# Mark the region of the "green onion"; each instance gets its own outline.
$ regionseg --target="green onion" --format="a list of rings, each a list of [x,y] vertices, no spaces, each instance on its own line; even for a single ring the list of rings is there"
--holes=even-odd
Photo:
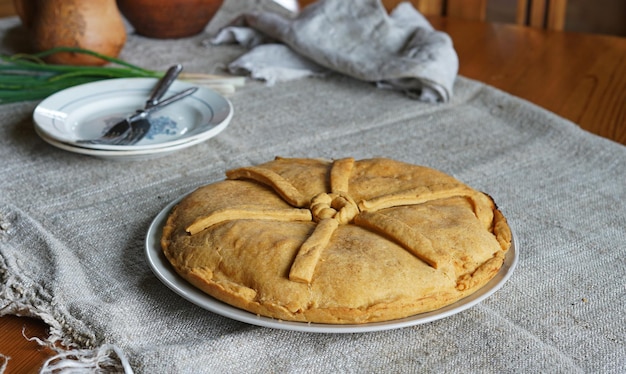
[[[34,54],[17,54],[10,56],[0,55],[0,104],[36,100],[41,100],[54,93],[67,88],[81,84],[107,79],[117,78],[148,77],[160,78],[165,73],[142,68],[119,59],[97,53],[86,49],[70,47],[58,47],[46,51]],[[234,93],[234,87],[244,85],[244,77],[227,77],[197,73],[182,73],[179,78],[212,88],[224,94]],[[106,66],[81,66],[48,64],[42,60],[47,56],[58,52],[81,53],[97,57],[108,62]]]
[[[34,100],[40,100],[63,89],[77,85],[105,79],[137,77],[161,77],[163,73],[142,68],[118,59],[85,49],[69,47],[60,47],[34,54],[17,54],[10,56],[0,55],[0,104]],[[42,60],[47,56],[58,52],[80,53],[95,56],[108,62],[108,66],[78,66],[47,64]]]

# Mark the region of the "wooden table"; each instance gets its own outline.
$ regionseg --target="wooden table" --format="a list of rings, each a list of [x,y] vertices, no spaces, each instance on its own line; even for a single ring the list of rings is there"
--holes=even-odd
[[[561,32],[522,27],[514,25],[455,20],[443,18],[430,18],[431,22],[435,28],[446,32],[451,36],[460,59],[460,75],[481,81],[534,103],[576,123],[583,129],[626,145],[626,38],[611,36]]]
[[[460,74],[486,83],[530,101],[574,122],[592,133],[626,144],[626,38],[547,31],[510,25],[436,18],[429,19],[435,28],[449,33],[453,40],[460,59]],[[38,347],[37,343],[27,341],[21,336],[24,327],[26,336],[46,337],[46,326],[35,319],[11,316],[0,317],[0,353],[11,357],[7,372],[35,372],[52,352]]]

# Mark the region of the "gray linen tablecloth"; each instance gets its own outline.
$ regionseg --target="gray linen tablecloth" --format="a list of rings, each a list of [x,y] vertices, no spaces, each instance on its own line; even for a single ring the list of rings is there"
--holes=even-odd
[[[252,80],[230,97],[236,111],[230,126],[216,138],[165,157],[146,161],[114,162],[70,153],[48,145],[35,134],[31,118],[36,102],[0,106],[0,313],[38,316],[52,327],[52,339],[71,345],[77,356],[120,365],[126,361],[135,373],[300,372],[553,372],[619,373],[626,369],[626,147],[588,133],[560,117],[486,85],[460,77],[456,80],[453,99],[447,104],[428,104],[340,75],[283,82],[272,87]],[[380,332],[344,334],[317,334],[260,327],[237,322],[202,309],[169,290],[152,274],[144,255],[144,238],[151,221],[168,203],[196,187],[222,179],[226,169],[265,162],[278,155],[287,157],[364,158],[382,156],[440,169],[493,196],[517,235],[520,261],[512,277],[498,292],[473,308],[431,323]],[[121,57],[145,67],[163,69],[177,61],[189,71],[217,72],[244,51],[239,46],[204,46],[208,33],[182,40],[154,40],[131,35]],[[10,52],[23,42],[16,18],[0,20],[3,51]]]

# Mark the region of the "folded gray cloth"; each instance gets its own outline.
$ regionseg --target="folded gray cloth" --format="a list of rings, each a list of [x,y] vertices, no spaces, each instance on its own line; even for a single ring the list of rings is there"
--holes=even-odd
[[[400,3],[389,16],[379,0],[366,0],[355,2],[336,0],[321,0],[303,9],[301,13],[292,18],[273,12],[246,13],[238,17],[228,26],[219,31],[212,40],[213,44],[238,43],[252,49],[230,64],[229,69],[234,73],[245,71],[255,78],[266,80],[269,84],[334,71],[342,73],[364,81],[374,82],[380,87],[402,90],[412,97],[428,102],[448,102],[451,96],[453,84],[458,71],[458,58],[448,35],[434,30],[427,20],[408,2]]]

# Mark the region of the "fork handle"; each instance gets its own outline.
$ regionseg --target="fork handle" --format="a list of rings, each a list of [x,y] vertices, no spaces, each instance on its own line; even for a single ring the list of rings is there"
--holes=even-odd
[[[162,101],[157,102],[154,106],[149,107],[143,110],[139,110],[134,114],[127,119],[131,123],[140,119],[147,118],[150,114],[159,110],[166,106],[171,104],[184,98],[191,95],[197,91],[198,87],[190,87]]]
[[[196,87],[190,87],[178,93],[159,102],[152,107],[145,110],[146,112],[151,113],[161,109],[164,107],[182,99],[196,92],[198,88]]]
[[[177,64],[170,67],[165,74],[157,83],[150,97],[146,102],[145,107],[146,109],[155,106],[167,91],[168,89],[175,80],[182,70],[183,68],[181,64]]]

